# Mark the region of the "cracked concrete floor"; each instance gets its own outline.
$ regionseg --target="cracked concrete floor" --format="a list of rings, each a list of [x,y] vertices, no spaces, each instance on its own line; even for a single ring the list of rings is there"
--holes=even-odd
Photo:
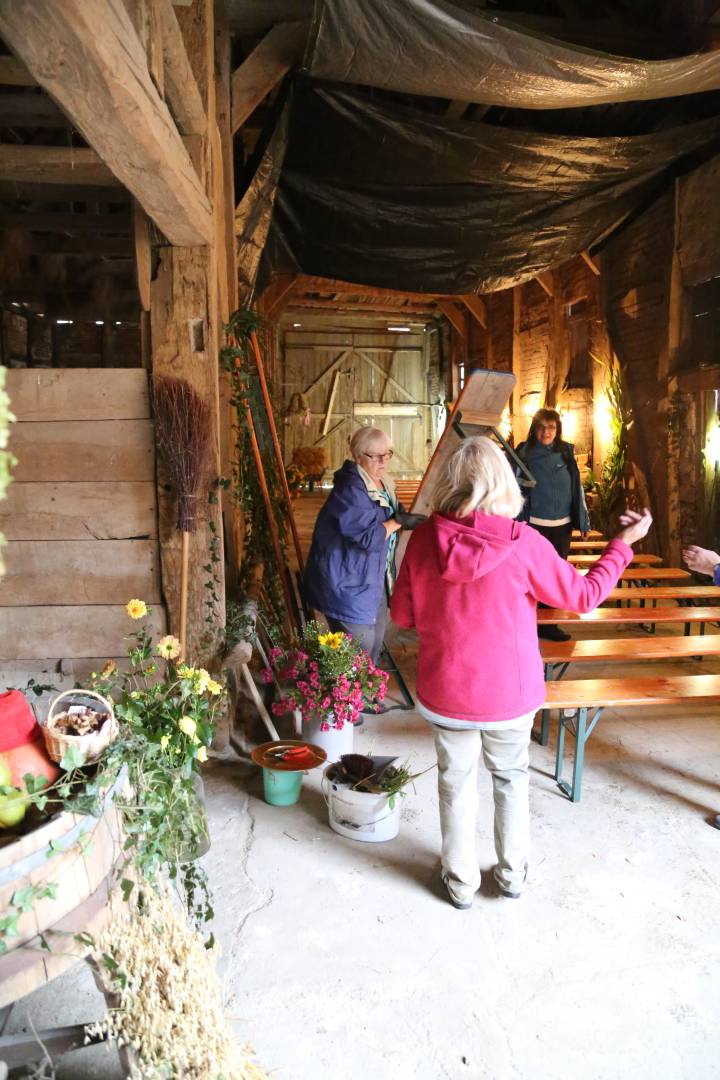
[[[706,820],[720,809],[720,727],[716,709],[684,707],[605,714],[588,745],[582,803],[572,806],[552,781],[555,728],[548,749],[531,744],[532,876],[524,898],[512,901],[479,893],[471,911],[456,911],[432,891],[440,841],[434,771],[421,778],[403,803],[401,835],[386,844],[368,845],[341,838],[329,830],[318,771],[307,777],[297,806],[277,809],[263,802],[259,772],[248,766],[212,766],[205,778],[213,844],[206,861],[216,899],[215,932],[222,948],[220,969],[226,1005],[240,1039],[254,1044],[259,1061],[280,1080],[314,1080],[325,1075],[347,1080],[560,1080],[572,1075],[587,1080],[709,1080],[720,1076],[720,934],[717,913],[720,872],[720,834]],[[38,1026],[98,1016],[98,994],[82,967],[18,1004],[12,1021],[17,1031],[29,1007]],[[421,770],[434,759],[428,726],[414,713],[393,712],[370,720],[355,734],[358,751],[396,752]],[[102,1047],[66,1056],[57,1075],[63,1080],[113,1079],[118,1075],[112,1054]],[[490,780],[482,774],[478,843],[481,866],[487,871],[493,863]],[[718,670],[716,665],[683,663],[684,673]],[[647,665],[624,665],[623,674],[647,673]],[[577,666],[578,678],[599,673]],[[655,664],[657,674],[679,669]]]

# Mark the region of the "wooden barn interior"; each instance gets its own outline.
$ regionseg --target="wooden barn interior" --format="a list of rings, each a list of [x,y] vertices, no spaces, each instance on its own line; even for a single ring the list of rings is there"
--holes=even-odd
[[[25,687],[41,722],[52,696],[127,658],[127,601],[142,598],[153,636],[171,635],[230,690],[203,773],[211,847],[202,860],[213,889],[222,1004],[239,1044],[251,1044],[261,1069],[294,1080],[336,1075],[345,1080],[558,1080],[570,1073],[596,1080],[712,1080],[720,1059],[720,940],[712,914],[720,878],[720,586],[686,566],[686,548],[720,549],[720,4],[712,0],[73,0],[0,0],[0,457],[4,390],[8,396],[11,482],[0,504],[0,690]],[[360,844],[329,831],[320,769],[306,773],[300,803],[283,809],[267,804],[252,750],[266,741],[272,689],[261,679],[273,623],[286,640],[305,620],[300,579],[316,521],[356,428],[375,426],[392,438],[391,478],[410,509],[464,390],[489,372],[511,375],[512,389],[492,424],[511,447],[522,442],[539,407],[558,410],[586,491],[596,543],[576,536],[571,560],[586,570],[614,532],[622,504],[652,510],[653,525],[618,590],[588,620],[556,612],[573,637],[568,648],[542,642],[549,696],[530,755],[532,858],[527,895],[513,905],[481,890],[469,919],[432,893],[441,844],[432,735],[415,705],[417,638],[391,627],[389,712],[367,717],[354,734],[357,753],[399,755],[419,777],[402,800],[400,836],[386,844]],[[115,1048],[73,1049],[51,1034],[45,1073],[27,1047],[33,1031],[56,1032],[98,1018],[103,1006],[88,965],[69,955],[39,964],[31,948],[0,952],[0,1035],[26,1048],[8,1052],[9,1075],[84,1080],[132,1075]],[[205,404],[209,443],[191,530],[179,530],[177,487],[161,443],[154,387],[179,379]],[[492,790],[481,776],[478,842],[483,870],[492,865]],[[576,769],[570,785],[561,774],[561,740]],[[283,739],[294,736],[289,718],[274,718]]]

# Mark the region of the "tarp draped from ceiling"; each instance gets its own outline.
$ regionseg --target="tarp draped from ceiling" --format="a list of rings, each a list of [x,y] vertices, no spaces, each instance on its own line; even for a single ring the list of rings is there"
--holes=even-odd
[[[454,121],[413,108],[381,100],[360,89],[319,85],[297,78],[289,102],[289,133],[264,257],[263,278],[271,271],[295,271],[365,284],[418,292],[454,294],[491,291],[517,284],[579,253],[611,232],[658,187],[668,169],[687,153],[720,145],[720,117],[642,136],[595,138],[570,137],[516,130],[469,121]],[[269,146],[263,167],[266,177],[276,172],[279,139]],[[252,190],[245,197],[244,219],[268,223],[269,201],[264,215],[251,212]]]
[[[304,67],[313,77],[420,95],[528,109],[560,109],[614,102],[648,100],[689,94],[720,88],[720,52],[656,61],[616,57],[545,38],[486,13],[469,11],[446,0],[317,0]]]

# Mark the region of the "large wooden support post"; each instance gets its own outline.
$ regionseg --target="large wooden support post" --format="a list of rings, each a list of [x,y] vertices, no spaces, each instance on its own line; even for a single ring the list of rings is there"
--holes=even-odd
[[[201,490],[209,494],[209,485],[220,473],[217,396],[218,392],[218,343],[216,309],[210,306],[212,260],[207,248],[166,248],[162,250],[158,271],[151,288],[152,374],[170,376],[186,380],[211,407],[213,426],[207,481]],[[214,588],[218,596],[215,614],[222,625],[224,614],[223,540],[219,505],[208,502],[206,515],[190,538],[187,655],[192,661],[201,654],[206,658],[206,619],[210,611],[207,565],[214,566],[221,583]],[[165,479],[163,463],[160,459],[158,467],[162,585],[171,631],[178,634],[180,621],[181,536],[176,527],[177,502]],[[212,563],[210,522],[216,530],[218,563]]]
[[[512,345],[512,372],[515,376],[516,380],[513,391],[512,400],[512,426],[514,441],[516,446],[522,441],[526,433],[523,429],[523,425],[527,426],[521,411],[521,395],[522,391],[521,368],[520,341],[522,286],[517,284],[513,290],[513,322]]]

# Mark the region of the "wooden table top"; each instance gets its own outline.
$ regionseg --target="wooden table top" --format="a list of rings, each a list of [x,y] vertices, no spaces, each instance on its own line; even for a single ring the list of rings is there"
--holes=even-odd
[[[673,599],[682,600],[720,599],[720,586],[647,586],[640,589],[617,588],[612,590],[608,597],[606,602],[612,601]]]
[[[570,550],[574,552],[577,551],[601,551],[605,549],[610,541],[606,540],[587,540],[583,541],[579,540],[572,540],[570,546]]]
[[[626,661],[682,658],[690,656],[720,656],[720,634],[665,637],[648,635],[636,639],[620,638],[596,640],[576,640],[561,642],[540,640],[540,650],[544,662],[557,664],[575,662]]]
[[[688,699],[705,700],[709,702],[720,702],[720,675],[690,675],[688,676],[575,680],[562,680],[546,683],[546,708],[603,707],[678,704]]]
[[[598,554],[569,554],[568,561],[574,565],[579,566],[591,566],[598,562],[602,555]],[[660,556],[652,554],[638,554],[633,556],[632,565],[637,566],[657,566],[661,565],[663,560]]]
[[[603,624],[635,624],[664,622],[675,623],[704,622],[702,623],[720,622],[720,606],[712,607],[675,607],[642,608],[638,607],[622,608],[600,607],[591,612],[583,614],[564,610],[540,608],[537,613],[538,624],[576,623]]]
[[[587,534],[587,539],[594,540],[600,540],[605,539],[602,533],[596,530],[589,530]],[[581,533],[577,530],[573,530],[571,536],[573,540],[577,540],[581,539]]]

